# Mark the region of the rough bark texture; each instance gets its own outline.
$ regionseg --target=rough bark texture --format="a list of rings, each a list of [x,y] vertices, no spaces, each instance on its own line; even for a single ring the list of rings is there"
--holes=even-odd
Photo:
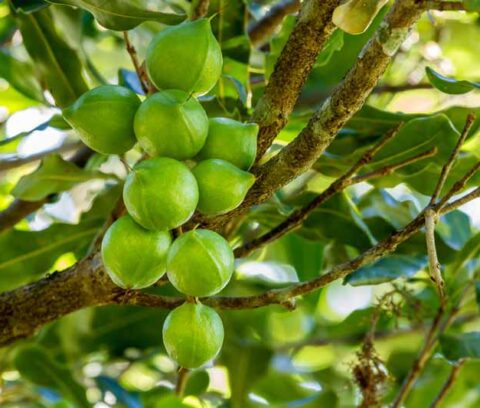
[[[319,110],[312,116],[307,125],[297,137],[268,162],[254,170],[257,177],[257,181],[240,207],[228,214],[210,219],[197,218],[195,222],[201,222],[208,228],[218,229],[230,219],[243,213],[252,206],[266,201],[273,193],[296,177],[309,169],[322,154],[348,120],[361,108],[385,71],[391,60],[417,20],[426,9],[426,3],[415,0],[405,0],[396,2],[377,32],[362,51],[356,63]],[[261,125],[259,148],[260,152],[271,143],[270,137],[275,137],[274,133],[286,123],[286,117],[273,107],[268,107],[268,101],[272,98],[271,94],[260,101],[256,113],[265,111],[272,115],[259,121]],[[283,97],[294,104],[290,94],[275,86],[279,98]],[[290,106],[288,102],[282,107]]]
[[[301,90],[314,64],[319,53],[335,29],[332,19],[333,11],[340,4],[340,0],[306,0],[303,4],[295,26],[277,61],[273,72],[265,89],[264,94],[258,103],[252,116],[252,120],[260,125],[258,143],[257,160],[262,157],[280,131],[286,124],[289,116],[295,105]]]
[[[38,328],[62,316],[89,306],[93,306],[111,303],[121,291],[111,281],[103,270],[100,257],[97,255],[86,258],[65,272],[55,273],[31,284],[12,291],[0,294],[0,345],[6,345],[18,339],[33,335]]]

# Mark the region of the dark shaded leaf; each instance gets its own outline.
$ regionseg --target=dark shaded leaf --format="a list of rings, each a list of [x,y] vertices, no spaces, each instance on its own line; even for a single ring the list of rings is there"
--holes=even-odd
[[[198,396],[206,392],[210,382],[210,378],[208,372],[201,370],[199,371],[194,371],[188,375],[187,381],[184,392],[185,396],[191,395]]]
[[[42,80],[55,99],[56,104],[60,107],[65,107],[71,104],[82,94],[86,92],[88,88],[82,74],[82,66],[78,55],[58,33],[55,29],[54,22],[50,10],[46,9],[31,14],[17,13],[16,18],[26,48],[34,62],[35,69]]]
[[[31,13],[40,10],[45,7],[49,5],[45,0],[10,0],[10,2],[15,11],[21,11],[25,13]]]
[[[74,403],[77,408],[87,408],[91,406],[86,397],[85,390],[80,384],[75,381],[72,374],[68,368],[56,362],[48,352],[47,350],[35,345],[23,345],[18,348],[15,353],[14,362],[16,368],[21,374],[23,378],[27,379],[35,384],[56,390],[66,399]]]
[[[426,72],[428,78],[431,84],[437,89],[444,93],[449,94],[462,94],[467,93],[475,89],[480,89],[480,83],[473,82],[465,80],[458,80],[454,78],[445,77],[432,69],[433,68],[427,67]]]
[[[451,334],[445,334],[441,336],[439,340],[443,355],[449,360],[453,361],[457,361],[464,358],[472,358],[476,359],[480,358],[480,332],[469,332],[471,333]]]
[[[4,78],[15,89],[24,95],[34,100],[42,102],[44,100],[42,90],[38,81],[34,74],[33,67],[27,63],[16,59],[0,48],[0,77]]]
[[[413,276],[419,271],[425,267],[427,263],[427,257],[416,257],[401,255],[393,255],[381,259],[372,265],[370,266],[362,267],[345,278],[344,283],[347,283],[353,286],[368,285],[374,285],[390,281],[399,278],[409,278]]]

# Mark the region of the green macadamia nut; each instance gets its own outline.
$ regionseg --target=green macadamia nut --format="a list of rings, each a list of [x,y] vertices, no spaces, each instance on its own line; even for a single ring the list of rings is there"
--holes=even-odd
[[[167,231],[154,231],[146,230],[135,222],[130,216],[126,215],[120,218],[109,227],[102,241],[101,254],[106,271],[115,284],[125,289],[141,289],[152,285],[165,274],[167,253],[171,243],[171,234]]]
[[[134,130],[134,120],[135,114],[140,105],[140,100],[134,92],[122,86],[110,85],[103,85],[86,92],[71,106],[63,110],[63,115],[65,119],[78,133],[82,141],[90,148],[100,153],[107,154],[122,154],[131,149],[136,142]]]
[[[181,90],[169,90],[157,93],[147,98],[141,105],[136,114],[134,123],[135,133],[142,148],[151,156],[164,156],[180,160],[191,159],[201,150],[205,143],[208,131],[208,117],[202,106],[195,98]]]
[[[190,170],[185,164],[173,159],[163,157],[146,160],[137,165],[128,176],[124,185],[123,196],[126,208],[133,219],[146,229],[162,231],[178,227],[187,221],[193,215],[199,199],[198,186],[195,178]]]
[[[170,312],[165,320],[163,327],[163,340],[166,350],[170,357],[176,361],[180,366],[190,369],[198,368],[215,358],[218,354],[222,346],[224,337],[224,330],[222,320],[215,310],[207,306],[200,304],[186,303]]]
[[[222,159],[234,165],[243,170],[248,170],[253,164],[256,156],[257,144],[258,125],[254,123],[243,123],[227,118],[211,118],[209,121],[209,128],[206,143],[196,158],[201,160],[210,159]]]
[[[215,232],[204,229],[197,229],[185,233],[176,239],[170,248],[167,258],[167,274],[170,281],[177,290],[187,295],[201,297],[209,296],[220,292],[230,280],[234,270],[234,257],[232,249],[224,238]]]
[[[217,159],[210,159],[199,162],[192,171],[198,183],[200,196],[198,206],[198,210],[201,214],[212,216],[226,213],[234,209],[240,205],[244,199],[248,191],[255,182],[255,176],[248,172],[242,170],[226,161]]]
[[[167,27],[156,35],[148,47],[146,57],[146,66],[148,75],[153,84],[159,89],[180,89],[190,94],[201,95],[207,93],[217,82],[221,74],[223,62],[221,49],[211,30],[210,20],[205,19],[199,19],[195,21],[189,21],[175,26]]]

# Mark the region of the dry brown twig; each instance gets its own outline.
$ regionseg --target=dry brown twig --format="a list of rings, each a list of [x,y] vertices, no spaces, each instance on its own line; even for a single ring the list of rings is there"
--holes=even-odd
[[[146,72],[144,65],[139,62],[136,50],[130,40],[128,32],[124,30],[123,35],[126,49],[129,55],[140,83],[143,91],[146,95],[152,92],[152,87]]]

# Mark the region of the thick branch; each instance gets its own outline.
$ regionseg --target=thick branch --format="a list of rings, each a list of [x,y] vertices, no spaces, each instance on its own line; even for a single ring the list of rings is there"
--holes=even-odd
[[[203,17],[207,15],[209,7],[209,0],[196,0],[192,2],[192,7],[191,20],[195,20]]]
[[[264,202],[277,190],[310,168],[333,140],[338,132],[345,124],[364,104],[411,28],[424,11],[426,3],[413,0],[397,0],[376,34],[364,48],[354,66],[347,75],[344,81],[340,83],[323,105],[313,116],[297,138],[288,145],[269,161],[255,170],[257,181],[240,207],[228,214],[210,219],[195,219],[208,227],[214,229],[226,224],[229,219],[243,213],[253,205]],[[265,127],[265,117],[259,121],[259,116],[255,116],[261,127],[260,153],[271,141],[265,145],[265,135],[270,133],[270,129],[277,129],[278,125],[286,120],[276,109],[266,102],[268,98],[260,101],[255,114],[262,111],[271,113],[278,119],[272,122],[272,126]],[[278,89],[278,98],[284,98],[288,101],[291,96],[285,90],[290,89],[284,86]]]
[[[284,0],[273,6],[267,14],[260,20],[252,23],[248,28],[248,32],[251,43],[255,46],[261,45],[263,43],[271,36],[282,22],[283,18],[288,15],[297,12],[300,8],[301,4],[300,0]]]
[[[264,94],[257,104],[252,118],[260,127],[258,142],[257,160],[262,157],[280,131],[286,124],[289,116],[295,105],[301,90],[321,50],[335,29],[332,19],[333,11],[340,4],[340,0],[304,0],[296,24],[276,63],[274,70],[265,89]]]

